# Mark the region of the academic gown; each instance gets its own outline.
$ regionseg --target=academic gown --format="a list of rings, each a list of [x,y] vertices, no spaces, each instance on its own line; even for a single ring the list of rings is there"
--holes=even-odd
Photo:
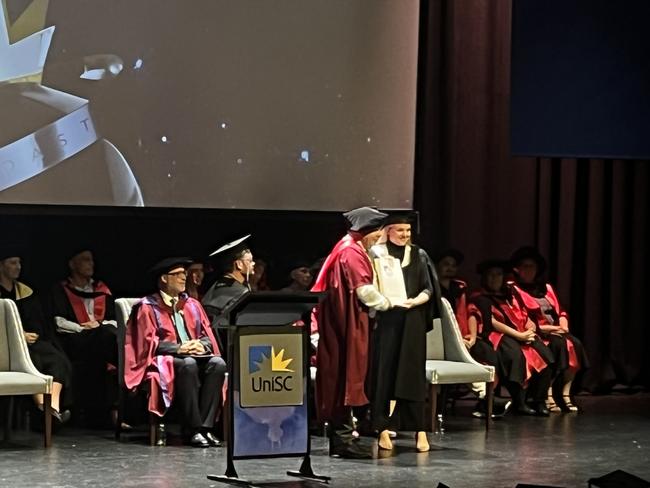
[[[369,362],[369,346],[370,326],[369,309],[357,298],[355,290],[361,286],[373,284],[373,270],[368,254],[350,235],[346,235],[336,244],[327,258],[311,291],[316,292],[326,292],[325,298],[315,309],[312,315],[312,333],[317,331],[320,335],[316,356],[317,371],[316,380],[316,402],[319,419],[341,425],[348,421],[349,407],[362,406],[369,403],[365,389],[365,385]]]
[[[35,367],[41,372],[52,376],[54,381],[63,384],[69,393],[71,378],[71,371],[72,367],[66,355],[56,341],[51,329],[47,324],[40,302],[31,288],[20,282],[16,281],[12,290],[6,290],[0,285],[0,298],[13,300],[16,304],[24,331],[39,334],[36,342],[28,345],[30,356]]]
[[[229,324],[228,313],[231,307],[244,295],[251,291],[248,287],[231,277],[227,276],[222,276],[211,286],[202,298],[201,302],[210,320],[211,326],[223,354],[227,355],[228,351],[228,337],[227,330],[222,327]]]
[[[131,390],[135,390],[144,382],[149,382],[150,390],[148,410],[162,417],[172,403],[175,391],[174,382],[174,354],[160,354],[171,345],[178,345],[177,334],[174,324],[172,308],[164,303],[160,295],[156,293],[146,297],[134,305],[134,310],[127,324],[125,343],[125,359],[124,378],[126,387]],[[183,315],[187,333],[191,339],[200,339],[211,354],[221,356],[220,351],[212,331],[209,320],[198,300],[182,295],[177,307]]]
[[[499,364],[498,373],[500,379],[523,386],[527,385],[533,374],[541,372],[555,361],[551,352],[538,337],[532,344],[526,344],[495,330],[492,325],[492,316],[498,321],[520,332],[524,331],[529,316],[524,308],[515,295],[497,294],[482,292],[472,297],[472,306],[470,311],[477,319],[482,330],[483,337],[487,338],[497,352]]]
[[[536,284],[529,285],[519,284],[513,284],[514,289],[519,295],[531,319],[538,325],[559,325],[560,316],[568,319],[567,313],[561,307],[555,291],[549,283],[540,285]],[[575,371],[589,367],[589,362],[584,347],[579,339],[567,331],[566,333],[561,335],[549,334],[540,334],[547,344],[552,341],[559,342],[560,353],[556,355],[556,367],[559,372],[569,369]],[[545,298],[552,309],[543,312],[537,298]],[[548,314],[554,319],[549,321]]]
[[[388,254],[401,261],[407,297],[414,298],[425,290],[431,298],[428,302],[408,310],[400,307],[377,313],[376,323],[372,336],[372,382],[371,391],[372,399],[371,410],[374,428],[381,431],[391,426],[404,430],[424,431],[424,402],[428,391],[425,372],[426,356],[426,332],[432,328],[433,317],[434,289],[427,267],[428,260],[424,251],[415,245],[399,246],[388,243],[373,247],[372,253],[379,256]],[[396,410],[391,421],[389,421],[389,402],[393,399],[397,400]]]

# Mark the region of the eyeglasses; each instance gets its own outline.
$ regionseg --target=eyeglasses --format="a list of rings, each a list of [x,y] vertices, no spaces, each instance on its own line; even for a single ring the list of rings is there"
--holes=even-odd
[[[182,276],[187,276],[187,271],[183,270],[184,271],[179,271],[171,273],[165,273],[169,276],[179,276],[184,275]]]

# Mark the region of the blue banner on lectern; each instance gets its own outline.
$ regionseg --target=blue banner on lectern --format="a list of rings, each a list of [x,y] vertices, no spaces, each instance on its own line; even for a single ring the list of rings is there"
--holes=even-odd
[[[233,388],[233,458],[303,455],[308,449],[308,414],[306,393],[307,389],[302,353],[303,341],[301,330],[288,332],[287,327],[267,327],[262,330],[256,327],[255,333],[245,333],[240,335],[236,348],[239,373]]]

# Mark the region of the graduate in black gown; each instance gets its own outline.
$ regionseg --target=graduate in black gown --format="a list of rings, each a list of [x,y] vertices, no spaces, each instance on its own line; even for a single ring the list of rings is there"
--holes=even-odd
[[[433,317],[434,289],[429,258],[425,251],[411,243],[411,217],[405,214],[389,217],[382,240],[370,250],[375,264],[379,263],[378,258],[389,256],[399,261],[404,278],[407,300],[402,303],[394,303],[394,308],[378,313],[372,338],[371,417],[373,428],[379,432],[379,448],[393,449],[388,429],[416,431],[416,447],[418,451],[429,451],[429,446],[425,430],[425,417],[424,412],[427,389],[425,370],[426,356],[426,332],[431,329]],[[395,400],[395,406],[391,416],[390,403]]]
[[[214,332],[220,349],[226,360],[228,352],[227,333],[223,326],[228,325],[228,313],[233,305],[244,295],[250,293],[249,278],[255,273],[255,263],[253,259],[253,255],[245,241],[251,236],[247,235],[242,238],[235,240],[222,246],[210,255],[216,260],[216,268],[219,276],[212,286],[207,290],[201,301],[206,313],[211,321],[211,326]]]
[[[68,391],[71,381],[71,365],[63,350],[59,347],[45,318],[40,302],[31,288],[18,280],[22,267],[19,249],[6,249],[0,251],[0,298],[13,300],[17,306],[30,356],[34,365],[39,372],[53,376],[51,402],[54,419],[60,423],[66,422],[70,417],[70,412],[66,409],[62,410],[64,389]],[[43,394],[33,396],[38,410],[43,411]]]

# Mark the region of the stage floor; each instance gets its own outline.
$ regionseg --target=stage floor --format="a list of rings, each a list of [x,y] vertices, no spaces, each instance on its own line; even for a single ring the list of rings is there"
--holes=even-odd
[[[412,486],[437,486],[439,481],[451,487],[513,487],[518,483],[542,484],[563,487],[587,487],[587,480],[620,469],[650,480],[650,393],[600,396],[582,396],[578,399],[585,412],[578,414],[554,414],[549,418],[508,417],[495,423],[486,437],[483,421],[469,417],[472,402],[459,401],[455,412],[447,417],[445,434],[430,434],[429,439],[433,450],[427,453],[415,453],[412,437],[402,436],[396,440],[396,448],[391,457],[365,461],[342,460],[328,457],[326,439],[313,436],[313,465],[315,472],[333,477],[330,485],[339,487]],[[54,445],[49,451],[40,448],[41,438],[37,433],[15,432],[12,443],[0,445],[0,487],[173,487],[226,486],[206,479],[207,474],[223,474],[225,469],[225,448],[200,449],[171,445],[153,448],[146,445],[144,436],[131,436],[127,441],[116,442],[109,431],[86,431],[65,428],[54,437]],[[299,458],[282,459],[237,461],[236,466],[240,476],[254,482],[257,486],[294,487],[323,486],[317,483],[300,481],[283,476],[287,469],[299,469]]]

